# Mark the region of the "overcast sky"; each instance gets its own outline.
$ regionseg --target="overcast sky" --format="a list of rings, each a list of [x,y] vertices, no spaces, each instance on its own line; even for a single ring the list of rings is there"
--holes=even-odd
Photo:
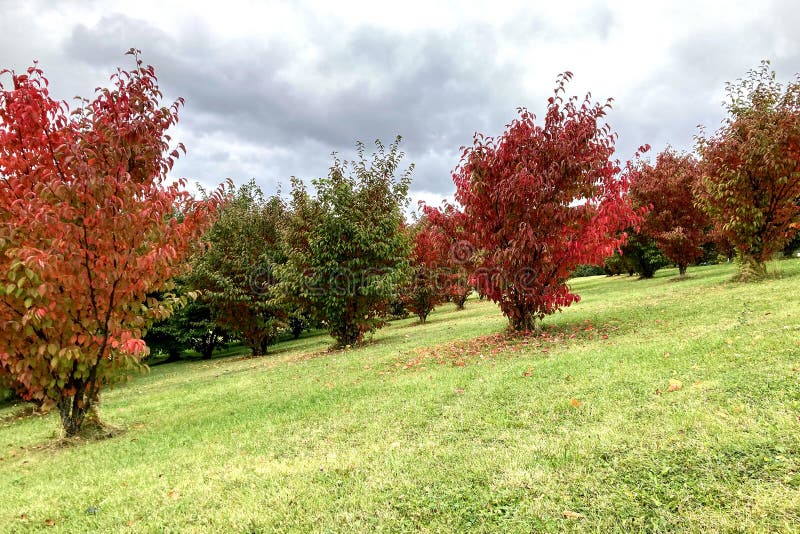
[[[724,82],[737,79],[768,58],[783,80],[800,71],[800,7],[793,1],[730,2],[670,1],[653,8],[650,2],[493,2],[471,6],[464,2],[407,1],[387,3],[375,2],[208,2],[188,2],[182,7],[167,1],[71,1],[0,0],[0,67],[22,70],[38,58],[56,97],[91,96],[95,86],[105,84],[116,66],[131,67],[128,48],[141,48],[145,62],[154,65],[167,99],[183,96],[187,102],[173,137],[184,142],[189,152],[175,167],[176,174],[212,187],[230,176],[238,185],[254,177],[269,194],[293,174],[307,180],[326,174],[332,150],[349,157],[355,141],[390,140],[401,133],[408,161],[415,163],[411,196],[435,203],[454,192],[450,172],[458,164],[459,147],[470,143],[475,131],[497,136],[522,105],[541,115],[558,73],[569,69],[575,76],[567,92],[580,95],[590,90],[595,99],[615,98],[608,122],[619,135],[617,158],[628,159],[639,145],[649,142],[657,152],[668,144],[690,150],[699,123],[715,130],[723,117]]]

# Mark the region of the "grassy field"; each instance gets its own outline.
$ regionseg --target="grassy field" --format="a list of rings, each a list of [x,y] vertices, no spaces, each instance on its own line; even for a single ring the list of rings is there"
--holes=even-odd
[[[573,282],[583,301],[547,320],[542,338],[509,340],[494,338],[507,324],[493,303],[471,301],[462,313],[444,305],[424,326],[409,320],[392,323],[362,348],[327,353],[331,339],[321,335],[278,345],[269,356],[255,359],[231,357],[202,362],[163,365],[104,395],[102,417],[126,430],[116,438],[65,448],[53,448],[57,416],[14,418],[20,407],[0,409],[0,526],[1,530],[202,532],[335,531],[669,531],[797,531],[800,518],[800,259],[779,263],[783,277],[751,285],[729,283],[734,266],[691,268],[689,281],[672,282],[677,270],[662,270],[652,280],[594,277]]]

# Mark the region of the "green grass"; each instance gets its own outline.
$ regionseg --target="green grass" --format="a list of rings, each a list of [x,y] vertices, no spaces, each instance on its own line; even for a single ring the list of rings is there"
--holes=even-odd
[[[337,531],[638,531],[797,531],[800,517],[800,260],[781,262],[782,278],[749,285],[729,283],[734,266],[692,267],[688,281],[674,282],[675,270],[662,270],[652,280],[594,277],[573,282],[583,301],[546,320],[548,337],[521,343],[460,342],[501,331],[506,323],[494,304],[472,300],[461,313],[445,305],[423,327],[405,319],[381,330],[366,347],[340,352],[325,352],[331,339],[320,335],[278,345],[270,356],[254,359],[236,357],[160,366],[103,396],[103,419],[127,430],[115,438],[67,448],[50,447],[58,424],[56,416],[10,418],[17,408],[0,409],[0,530],[200,532]],[[668,391],[670,380],[680,382],[680,389]]]

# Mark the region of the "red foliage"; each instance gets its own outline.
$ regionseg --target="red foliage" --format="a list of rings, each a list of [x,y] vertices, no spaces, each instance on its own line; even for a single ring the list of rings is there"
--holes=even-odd
[[[650,210],[645,216],[641,226],[642,233],[654,239],[658,247],[668,258],[679,266],[680,274],[685,274],[687,265],[701,256],[704,251],[699,247],[709,240],[706,230],[709,224],[709,220],[703,211],[696,206],[694,191],[696,184],[700,177],[700,169],[698,161],[690,155],[676,154],[672,149],[667,149],[658,155],[655,166],[648,163],[643,163],[632,169],[630,193],[634,206],[647,206]]]
[[[432,226],[427,218],[423,218],[416,226],[408,229],[413,235],[412,250],[410,255],[411,279],[402,292],[402,299],[406,307],[420,318],[421,323],[425,322],[430,312],[439,304],[445,300],[447,284],[447,273],[443,270],[446,253],[446,242],[443,236],[436,227]]]
[[[784,87],[775,82],[775,74],[764,61],[759,69],[750,72],[747,78],[727,87],[730,101],[728,105],[729,117],[723,126],[710,138],[698,137],[699,150],[703,158],[703,181],[699,190],[701,202],[715,223],[716,232],[735,247],[742,261],[742,278],[761,277],[766,273],[765,263],[791,239],[796,230],[794,224],[800,223],[800,93],[800,79]]]
[[[144,65],[133,50],[137,67],[131,72],[119,70],[111,79],[112,89],[98,89],[95,99],[69,115],[67,104],[50,99],[44,73],[35,66],[19,75],[4,70],[0,75],[10,75],[13,85],[9,91],[0,85],[0,289],[0,372],[11,376],[25,396],[59,408],[67,436],[76,433],[103,387],[117,379],[125,369],[135,367],[148,350],[141,338],[152,320],[170,315],[172,303],[148,298],[148,294],[169,289],[168,281],[182,270],[193,243],[207,226],[219,196],[208,202],[197,202],[183,189],[184,183],[165,183],[166,177],[179,153],[170,149],[165,131],[177,121],[180,101],[163,108],[154,68]]]
[[[441,208],[421,205],[428,224],[434,228],[440,235],[439,245],[441,254],[440,261],[445,283],[445,292],[456,305],[457,309],[463,309],[466,299],[472,290],[471,277],[475,265],[476,251],[470,239],[466,214],[451,204],[444,202]]]
[[[534,328],[538,319],[580,299],[567,288],[566,281],[579,264],[599,264],[624,242],[626,236],[620,231],[639,220],[626,198],[628,179],[620,173],[619,165],[610,159],[614,151],[615,136],[607,124],[601,124],[611,103],[603,105],[574,97],[563,99],[564,87],[572,74],[566,73],[559,77],[554,96],[549,99],[544,124],[540,127],[531,113],[523,109],[502,135],[495,139],[476,134],[473,145],[465,149],[459,167],[455,170],[456,198],[464,207],[474,242],[484,251],[477,275],[485,295],[498,303],[515,331]]]

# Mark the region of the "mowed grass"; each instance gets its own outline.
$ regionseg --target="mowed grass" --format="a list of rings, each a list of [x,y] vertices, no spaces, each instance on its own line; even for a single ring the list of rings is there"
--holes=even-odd
[[[800,516],[800,260],[779,262],[783,277],[749,285],[730,283],[734,266],[690,268],[691,280],[674,282],[675,270],[661,270],[653,280],[595,277],[573,281],[583,301],[546,320],[546,337],[510,345],[463,341],[500,332],[507,324],[494,304],[471,299],[464,312],[443,305],[424,326],[408,320],[391,323],[362,348],[327,353],[331,338],[315,336],[276,346],[270,356],[165,365],[103,395],[102,416],[109,423],[126,428],[117,438],[53,449],[57,416],[10,418],[20,407],[0,409],[0,530],[196,532],[508,531],[797,531]]]

